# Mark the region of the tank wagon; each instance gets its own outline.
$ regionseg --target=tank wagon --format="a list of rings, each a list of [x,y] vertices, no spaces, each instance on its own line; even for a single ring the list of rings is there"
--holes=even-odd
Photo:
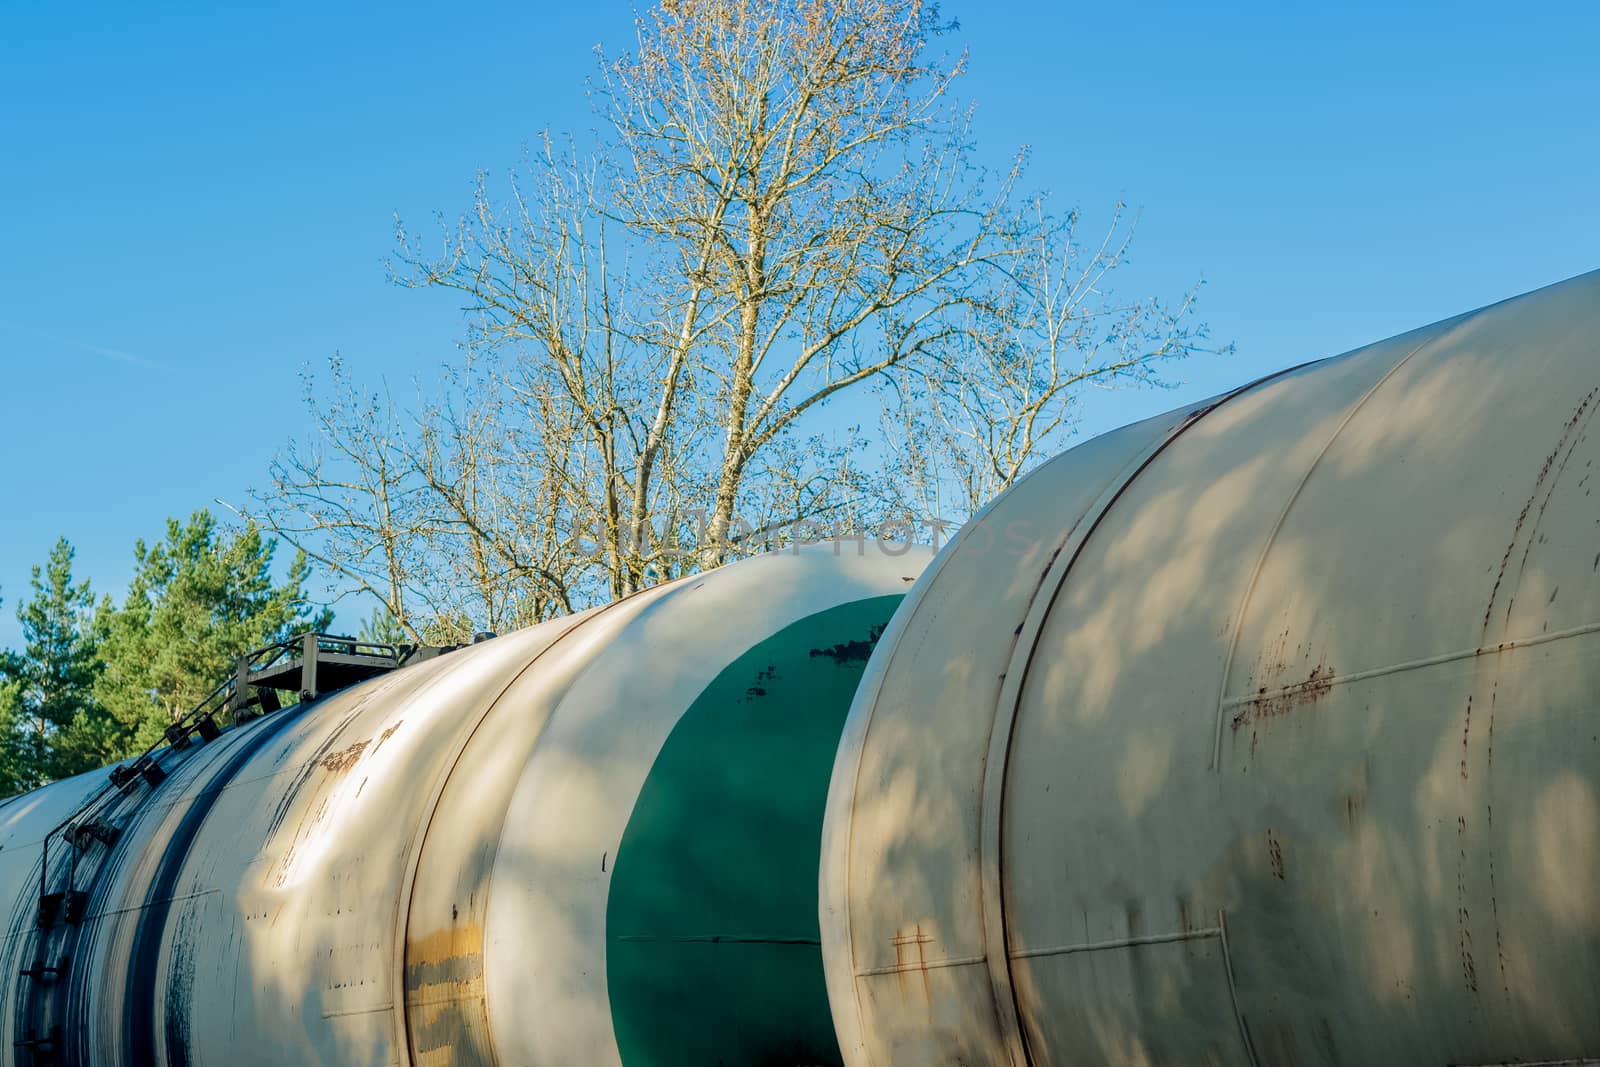
[[[0,903],[8,922],[0,978],[0,1059],[24,1065],[377,1065],[838,1063],[818,944],[815,877],[822,810],[840,729],[871,646],[929,556],[924,550],[876,552],[870,544],[763,556],[435,658],[220,732],[201,723],[150,760],[54,784],[0,807]]]
[[[1600,1064],[1600,423],[1600,273],[1594,273],[1256,383],[1089,441],[1043,465],[966,526],[914,589],[877,648],[848,721],[828,799],[821,878],[823,947],[835,1024],[850,1067],[1085,1064],[1450,1065]]]

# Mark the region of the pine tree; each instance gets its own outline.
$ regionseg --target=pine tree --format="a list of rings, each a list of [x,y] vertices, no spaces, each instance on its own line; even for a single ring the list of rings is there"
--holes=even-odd
[[[0,673],[0,797],[10,796],[33,787],[36,779],[36,756],[29,736],[23,728],[19,684],[5,674]]]
[[[371,613],[358,629],[356,637],[362,641],[380,644],[399,645],[407,644],[410,639],[405,629],[385,606],[379,605],[373,609]]]
[[[8,652],[5,672],[10,690],[9,756],[19,782],[26,787],[89,770],[100,761],[92,741],[105,717],[93,694],[101,670],[99,634],[96,630],[93,595],[88,582],[75,583],[72,572],[75,550],[63,537],[52,548],[45,566],[31,568],[32,596],[17,611],[25,643],[20,653]]]
[[[236,530],[223,529],[209,511],[200,510],[185,523],[169,518],[165,540],[149,547],[141,540],[135,547],[136,572],[122,607],[103,602],[98,617],[105,668],[96,688],[96,696],[120,729],[116,757],[138,751],[157,740],[166,726],[201,702],[233,669],[238,655],[310,629],[324,629],[331,624],[331,612],[314,608],[304,592],[309,569],[304,553],[297,553],[283,582],[275,584],[271,571],[276,542],[264,536],[253,523]]]
[[[29,736],[23,728],[20,695],[20,684],[12,676],[19,662],[15,654],[7,650],[0,650],[0,796],[10,796],[30,788],[33,781],[34,762]]]

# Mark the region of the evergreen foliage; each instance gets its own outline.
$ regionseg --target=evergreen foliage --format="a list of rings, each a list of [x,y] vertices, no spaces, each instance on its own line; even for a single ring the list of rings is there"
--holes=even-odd
[[[309,603],[305,593],[310,565],[298,552],[279,582],[272,573],[276,542],[250,523],[236,529],[222,526],[210,512],[201,509],[184,521],[169,518],[163,539],[135,544],[135,574],[120,606],[107,595],[96,603],[89,583],[73,577],[73,549],[64,537],[56,543],[43,567],[33,568],[31,597],[18,608],[24,647],[0,652],[0,793],[11,794],[136,754],[158,740],[167,725],[199,703],[232,670],[238,655],[310,629],[329,628],[332,614]]]
[[[92,736],[103,714],[92,694],[101,669],[92,590],[87,582],[76,582],[72,572],[74,550],[64,537],[53,546],[45,565],[31,568],[31,596],[17,611],[24,641],[22,650],[3,653],[9,696],[5,700],[7,756],[13,768],[9,785],[30,788],[45,781],[78,773],[95,765],[94,754],[83,750],[85,737]]]
[[[0,662],[0,794],[11,795],[31,787],[34,761],[30,735],[22,728],[21,717],[20,684],[8,676],[9,662]]]

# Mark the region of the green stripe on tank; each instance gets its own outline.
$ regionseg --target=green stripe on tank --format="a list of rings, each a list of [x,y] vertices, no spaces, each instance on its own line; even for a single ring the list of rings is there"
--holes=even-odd
[[[821,828],[830,774],[845,718],[867,658],[902,597],[890,595],[848,603],[804,618],[750,649],[719,674],[681,717],[645,780],[627,824],[612,873],[607,910],[607,977],[614,1032],[625,1067],[816,1067],[842,1064],[829,1010],[821,956],[817,892]]]

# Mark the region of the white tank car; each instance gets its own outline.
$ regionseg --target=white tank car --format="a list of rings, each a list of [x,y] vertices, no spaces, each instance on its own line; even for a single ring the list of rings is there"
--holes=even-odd
[[[0,809],[0,902],[9,918],[0,974],[0,1045],[18,1065],[418,1065],[838,1063],[818,947],[815,877],[822,810],[839,731],[871,646],[929,556],[923,549],[878,551],[870,542],[759,557],[411,666],[160,756],[160,785],[131,780],[94,814],[53,836],[46,864],[41,842],[109,780],[104,770],[15,798]]]
[[[849,1067],[948,1065],[1381,1065],[1600,1064],[1600,389],[1600,273],[1592,273],[1106,434],[1044,464],[972,521],[929,569],[878,646],[852,711],[833,777],[824,834],[822,930],[831,1006]]]

